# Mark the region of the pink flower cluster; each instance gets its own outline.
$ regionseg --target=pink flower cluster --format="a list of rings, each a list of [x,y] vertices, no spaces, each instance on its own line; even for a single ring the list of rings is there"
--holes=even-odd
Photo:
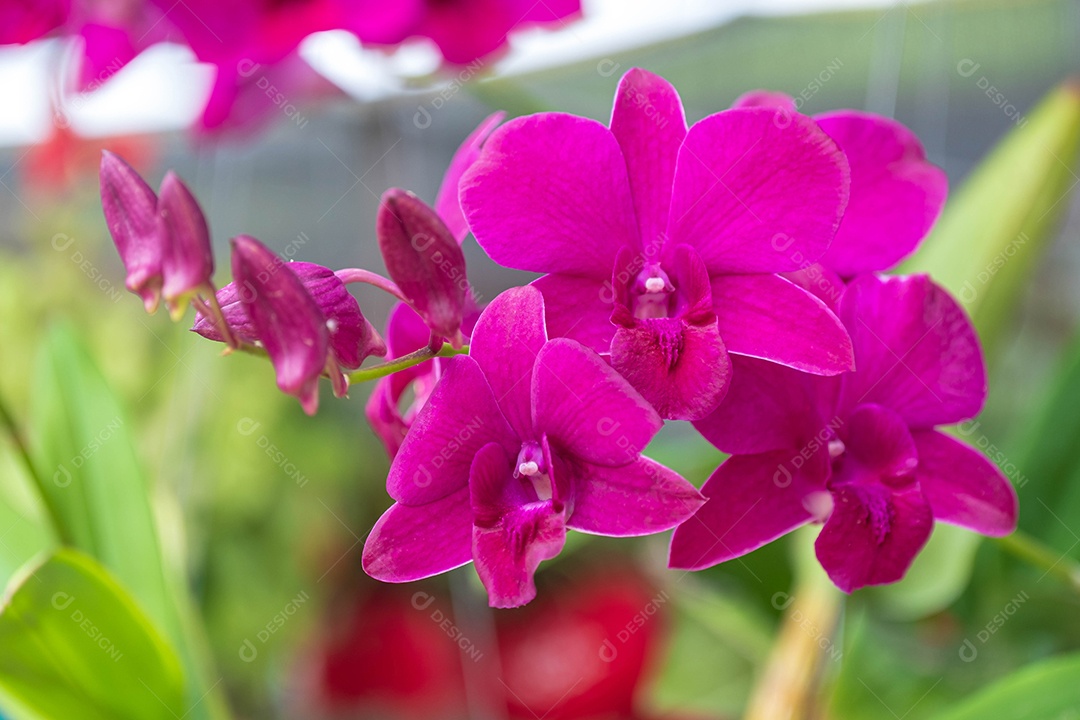
[[[199,61],[216,66],[216,79],[202,118],[203,128],[214,129],[226,122],[241,123],[251,121],[265,102],[255,103],[261,88],[272,86],[291,96],[318,86],[313,72],[295,54],[300,42],[311,33],[339,29],[351,32],[364,44],[379,47],[395,46],[415,36],[432,39],[448,64],[464,65],[503,50],[511,33],[523,27],[560,25],[580,14],[580,0],[395,0],[391,2],[367,0],[183,0],[0,0],[0,45],[23,44],[42,37],[57,35],[78,38],[82,48],[77,75],[80,90],[93,90],[149,46],[165,41],[187,44]]]
[[[378,378],[367,416],[392,458],[386,489],[394,501],[369,535],[362,560],[369,575],[392,583],[416,580],[473,562],[494,607],[516,607],[534,598],[537,566],[561,552],[568,529],[609,536],[646,535],[674,528],[670,566],[697,570],[743,555],[805,524],[821,523],[816,554],[835,584],[845,591],[900,580],[939,520],[989,535],[1006,535],[1016,526],[1017,496],[995,464],[939,429],[977,415],[986,399],[986,377],[977,334],[961,307],[926,276],[881,276],[917,248],[945,204],[946,180],[910,132],[894,121],[850,110],[808,118],[783,94],[756,92],[688,127],[676,89],[660,77],[636,68],[622,77],[609,125],[559,112],[485,121],[455,155],[434,211],[406,191],[387,191],[375,228],[390,280],[358,268],[335,271],[304,263],[284,263],[253,238],[233,239],[233,283],[210,294],[206,225],[193,198],[169,175],[159,198],[116,157],[106,156],[102,173],[105,214],[129,273],[127,286],[150,302],[162,287],[169,303],[194,294],[199,312],[196,332],[239,348],[266,351],[282,388],[315,412],[321,375],[343,396],[349,376],[371,354],[390,358],[352,377]],[[690,420],[705,438],[730,455],[700,488],[642,454],[665,421]],[[469,233],[501,265],[545,274],[530,285],[506,291],[482,309],[472,300],[460,244]],[[368,281],[399,297],[383,342],[343,286]]]

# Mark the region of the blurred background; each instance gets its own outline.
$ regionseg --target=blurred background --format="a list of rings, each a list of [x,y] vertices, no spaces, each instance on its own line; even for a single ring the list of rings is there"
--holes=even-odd
[[[786,601],[803,563],[798,535],[733,562],[692,575],[665,570],[667,536],[616,542],[573,534],[563,555],[541,567],[539,600],[520,610],[490,612],[471,568],[409,586],[381,586],[359,569],[363,538],[390,501],[384,490],[387,456],[363,419],[368,388],[355,386],[347,402],[325,397],[314,419],[276,390],[270,364],[242,353],[228,357],[162,315],[148,316],[123,287],[124,274],[103,222],[96,179],[101,148],[121,153],[155,185],[170,167],[187,182],[206,210],[225,283],[228,238],[250,233],[290,259],[382,270],[373,229],[379,194],[390,187],[407,188],[431,203],[453,151],[487,114],[562,110],[607,121],[617,81],[637,65],[664,76],[680,90],[690,122],[722,109],[747,90],[766,87],[796,96],[804,113],[852,107],[895,117],[921,137],[930,158],[948,171],[953,196],[1010,133],[1046,131],[1010,152],[995,189],[966,202],[1017,202],[1027,240],[1011,243],[1010,283],[999,285],[975,236],[912,267],[978,285],[988,299],[975,316],[988,335],[991,395],[983,417],[960,432],[1002,466],[1021,494],[1021,527],[1061,555],[1057,570],[1031,570],[993,543],[945,527],[900,585],[822,601],[836,611],[807,631],[820,700],[808,718],[931,718],[1012,671],[1080,647],[1080,594],[1058,575],[1080,556],[1080,485],[1076,332],[1080,303],[1080,215],[1076,194],[1076,123],[1031,120],[1039,100],[1080,73],[1080,4],[1074,0],[940,0],[933,2],[619,2],[585,2],[581,19],[513,35],[507,52],[462,66],[443,66],[431,43],[417,40],[393,51],[369,48],[338,31],[305,39],[298,56],[320,75],[260,96],[250,119],[198,128],[213,72],[179,45],[156,46],[88,93],[75,92],[61,79],[73,48],[57,38],[0,48],[0,390],[16,416],[47,417],[43,393],[77,405],[81,373],[50,359],[63,346],[101,375],[114,400],[83,412],[82,436],[113,453],[123,444],[150,499],[164,565],[186,581],[213,669],[206,685],[242,718],[737,718],[782,642]],[[12,445],[0,442],[0,575],[6,583],[25,562],[55,542]],[[650,454],[700,485],[723,457],[683,423],[673,423],[655,442]],[[485,298],[528,278],[493,265],[470,238],[465,246],[471,281]],[[380,327],[390,306],[385,294],[356,292],[366,315]],[[1030,181],[1036,165],[1055,182]]]

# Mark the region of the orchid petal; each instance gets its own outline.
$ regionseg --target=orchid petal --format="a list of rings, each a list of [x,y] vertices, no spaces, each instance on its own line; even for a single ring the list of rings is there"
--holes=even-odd
[[[708,277],[704,266],[691,246],[679,245],[669,250],[665,262],[675,288],[674,317],[635,318],[629,307],[631,291],[628,284],[636,260],[627,248],[620,255],[613,280],[616,302],[611,321],[618,326],[611,347],[611,363],[653,406],[663,418],[689,420],[701,419],[717,407],[727,389],[730,376],[730,362],[716,323]]]
[[[815,542],[817,557],[833,582],[842,590],[849,593],[864,586],[892,583],[901,579],[916,556],[928,540],[934,524],[930,507],[916,484],[897,491],[880,484],[847,483],[833,489],[833,512]]]
[[[517,435],[524,440],[535,440],[531,412],[531,394],[533,369],[537,356],[547,339],[544,322],[544,296],[535,288],[526,286],[511,289],[497,296],[482,313],[472,333],[469,353],[484,373],[503,414]]]
[[[669,567],[697,571],[744,555],[815,519],[815,500],[824,493],[828,469],[828,457],[826,452],[815,453],[807,460],[787,450],[754,455],[736,455],[724,461],[700,489],[707,501],[692,518],[676,528],[671,544]]]
[[[618,249],[625,245],[638,246],[639,240],[625,162],[617,141],[608,129],[596,121],[560,113],[546,113],[514,119],[497,129],[486,142],[480,156],[461,180],[461,203],[469,225],[482,249],[497,263],[510,268],[543,272],[558,272],[607,279]]]
[[[829,246],[841,219],[848,197],[849,173],[846,159],[833,141],[809,118],[795,113],[778,123],[776,113],[763,107],[728,110],[705,118],[690,129],[679,154],[671,206],[669,240],[694,246],[712,275],[723,273],[767,273],[794,270],[820,257]]]
[[[614,468],[588,464],[573,467],[575,471],[572,478],[574,505],[566,526],[580,531],[594,534],[619,537],[647,535],[667,530],[688,519],[705,501],[697,489],[679,474],[648,458],[642,457],[629,464]]]
[[[583,461],[600,465],[615,467],[634,461],[662,425],[661,419],[645,399],[622,377],[598,356],[575,341],[564,339],[548,341],[538,355],[532,381],[533,426],[538,432],[546,434],[553,445]]]
[[[639,68],[632,68],[621,79],[615,100],[610,127],[624,155],[643,248],[662,246],[667,225],[678,152],[688,130],[681,101],[674,87],[662,78]]]
[[[935,519],[968,528],[985,535],[1000,536],[1008,535],[1015,530],[1018,513],[1017,493],[998,467],[976,449],[934,430],[924,430],[913,433],[918,452],[917,476],[923,493],[932,508]]]
[[[790,451],[813,451],[827,444],[843,424],[843,420],[835,413],[836,397],[839,390],[839,379],[814,376],[774,363],[743,356],[732,355],[732,381],[725,397],[715,412],[694,423],[695,428],[720,450],[732,454],[752,454],[784,449]]]
[[[419,413],[391,465],[387,480],[387,492],[396,500],[413,505],[428,503],[448,495],[467,485],[471,463],[480,448],[492,441],[500,442],[508,452],[517,453],[520,444],[499,409],[490,387],[477,363],[469,356],[457,356],[447,361],[444,374]]]
[[[894,120],[866,113],[848,110],[815,116],[818,126],[834,139],[848,159],[851,170],[851,195],[846,211],[833,243],[819,261],[845,277],[865,272],[887,270],[911,253],[926,236],[944,206],[948,184],[945,172],[927,161],[923,147],[913,132]]]
[[[776,275],[753,274],[749,275],[722,275],[712,278],[712,299],[715,307],[719,332],[729,352],[760,358],[818,375],[835,375],[855,369],[852,344],[845,327],[824,302],[796,285]]]
[[[609,352],[615,327],[610,320],[613,296],[610,281],[591,277],[580,277],[558,273],[551,273],[533,281],[532,286],[540,290],[544,297],[545,317],[548,334],[552,337],[566,337],[577,341],[601,354]]]
[[[953,298],[924,275],[915,276],[882,278],[864,275],[850,284],[841,302],[840,316],[852,337],[858,371],[845,378],[841,407],[848,409],[862,403],[874,403],[886,406],[897,412],[913,429],[960,422],[977,414],[986,398],[986,375],[978,338],[969,319]]]
[[[399,502],[390,507],[375,524],[365,543],[362,559],[363,570],[377,580],[396,583],[412,581],[436,575],[466,564],[472,560],[471,539],[473,525],[468,487],[462,487],[457,491],[433,502],[417,506],[406,505]]]

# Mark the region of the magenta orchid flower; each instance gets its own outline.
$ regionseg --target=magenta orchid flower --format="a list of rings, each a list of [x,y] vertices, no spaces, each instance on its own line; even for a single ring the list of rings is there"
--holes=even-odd
[[[530,601],[536,592],[533,576],[540,562],[555,556],[563,546],[567,528],[604,535],[625,536],[649,534],[671,528],[691,515],[702,502],[698,491],[677,474],[639,454],[663,423],[646,401],[601,358],[574,340],[547,338],[542,295],[533,287],[511,289],[495,299],[482,313],[472,334],[469,355],[451,359],[392,463],[386,487],[396,502],[378,521],[367,540],[363,556],[364,569],[375,578],[391,582],[405,582],[435,575],[473,561],[494,607],[515,607]]]
[[[699,569],[743,555],[809,522],[825,523],[816,544],[818,558],[835,584],[844,591],[900,580],[929,537],[935,519],[993,536],[1007,535],[1016,527],[1017,501],[1014,489],[996,466],[976,450],[935,428],[969,419],[979,412],[987,395],[985,371],[976,332],[958,304],[925,276],[883,278],[864,274],[847,286],[838,310],[853,339],[858,370],[841,377],[817,377],[753,359],[737,358],[732,388],[717,412],[695,425],[717,447],[734,455],[719,467],[701,489],[709,501],[673,535],[670,563],[674,568]]]
[[[167,173],[162,183],[159,198],[132,167],[116,155],[104,150],[101,163],[100,188],[104,217],[127,272],[126,288],[142,298],[147,311],[154,313],[163,295],[174,319],[182,314],[191,298],[198,293],[214,293],[211,282],[214,266],[209,233],[204,215],[193,195],[173,172]]]
[[[560,24],[581,13],[581,0],[547,0],[541,3],[530,0],[399,0],[393,3],[361,0],[348,4],[346,27],[357,35],[361,42],[376,45],[397,45],[413,36],[429,37],[437,46],[447,62],[456,65],[465,65],[499,51],[507,45],[509,35],[515,30],[531,26]]]
[[[832,375],[852,369],[851,343],[841,323],[820,299],[776,274],[800,269],[802,259],[816,260],[828,250],[848,200],[848,160],[812,119],[797,114],[780,124],[768,108],[738,108],[711,115],[688,128],[676,89],[656,75],[634,68],[620,81],[610,125],[562,113],[546,113],[515,119],[495,131],[462,181],[461,201],[470,226],[480,245],[496,262],[516,269],[548,273],[534,283],[544,294],[551,335],[573,338],[605,354],[668,419],[697,419],[714,410],[724,395],[730,376],[729,353],[758,357],[816,374]],[[703,309],[711,304],[715,322]]]
[[[831,246],[817,262],[805,259],[802,268],[783,276],[816,294],[833,307],[843,289],[843,280],[862,273],[888,271],[915,251],[928,234],[944,206],[948,190],[948,181],[944,171],[928,161],[922,144],[908,128],[889,118],[855,110],[839,110],[813,116],[818,126],[834,140],[847,157],[851,173],[850,198],[842,221]],[[754,91],[739,98],[733,106],[773,108],[778,114],[777,121],[783,123],[798,111],[794,99],[782,93]]]

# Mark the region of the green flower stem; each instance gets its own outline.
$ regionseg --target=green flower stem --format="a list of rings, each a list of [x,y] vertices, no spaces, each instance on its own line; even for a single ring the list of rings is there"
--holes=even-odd
[[[1061,553],[1046,546],[1034,538],[1020,531],[1016,531],[1010,535],[994,539],[1002,549],[1048,574],[1053,574],[1070,586],[1075,591],[1080,593],[1080,564],[1068,557],[1067,553]]]
[[[455,355],[468,353],[468,345],[457,348],[448,343],[443,343],[441,347],[436,350],[430,347],[426,347],[388,362],[355,371],[349,375],[350,385],[375,380],[409,368],[436,357],[451,357]]]
[[[51,526],[62,544],[73,545],[73,540],[66,531],[65,524],[60,521],[61,517],[58,508],[54,505],[51,494],[46,491],[43,476],[39,473],[29,450],[18,427],[3,398],[0,398],[0,422],[10,438],[28,473],[35,485],[44,508],[49,516]]]

